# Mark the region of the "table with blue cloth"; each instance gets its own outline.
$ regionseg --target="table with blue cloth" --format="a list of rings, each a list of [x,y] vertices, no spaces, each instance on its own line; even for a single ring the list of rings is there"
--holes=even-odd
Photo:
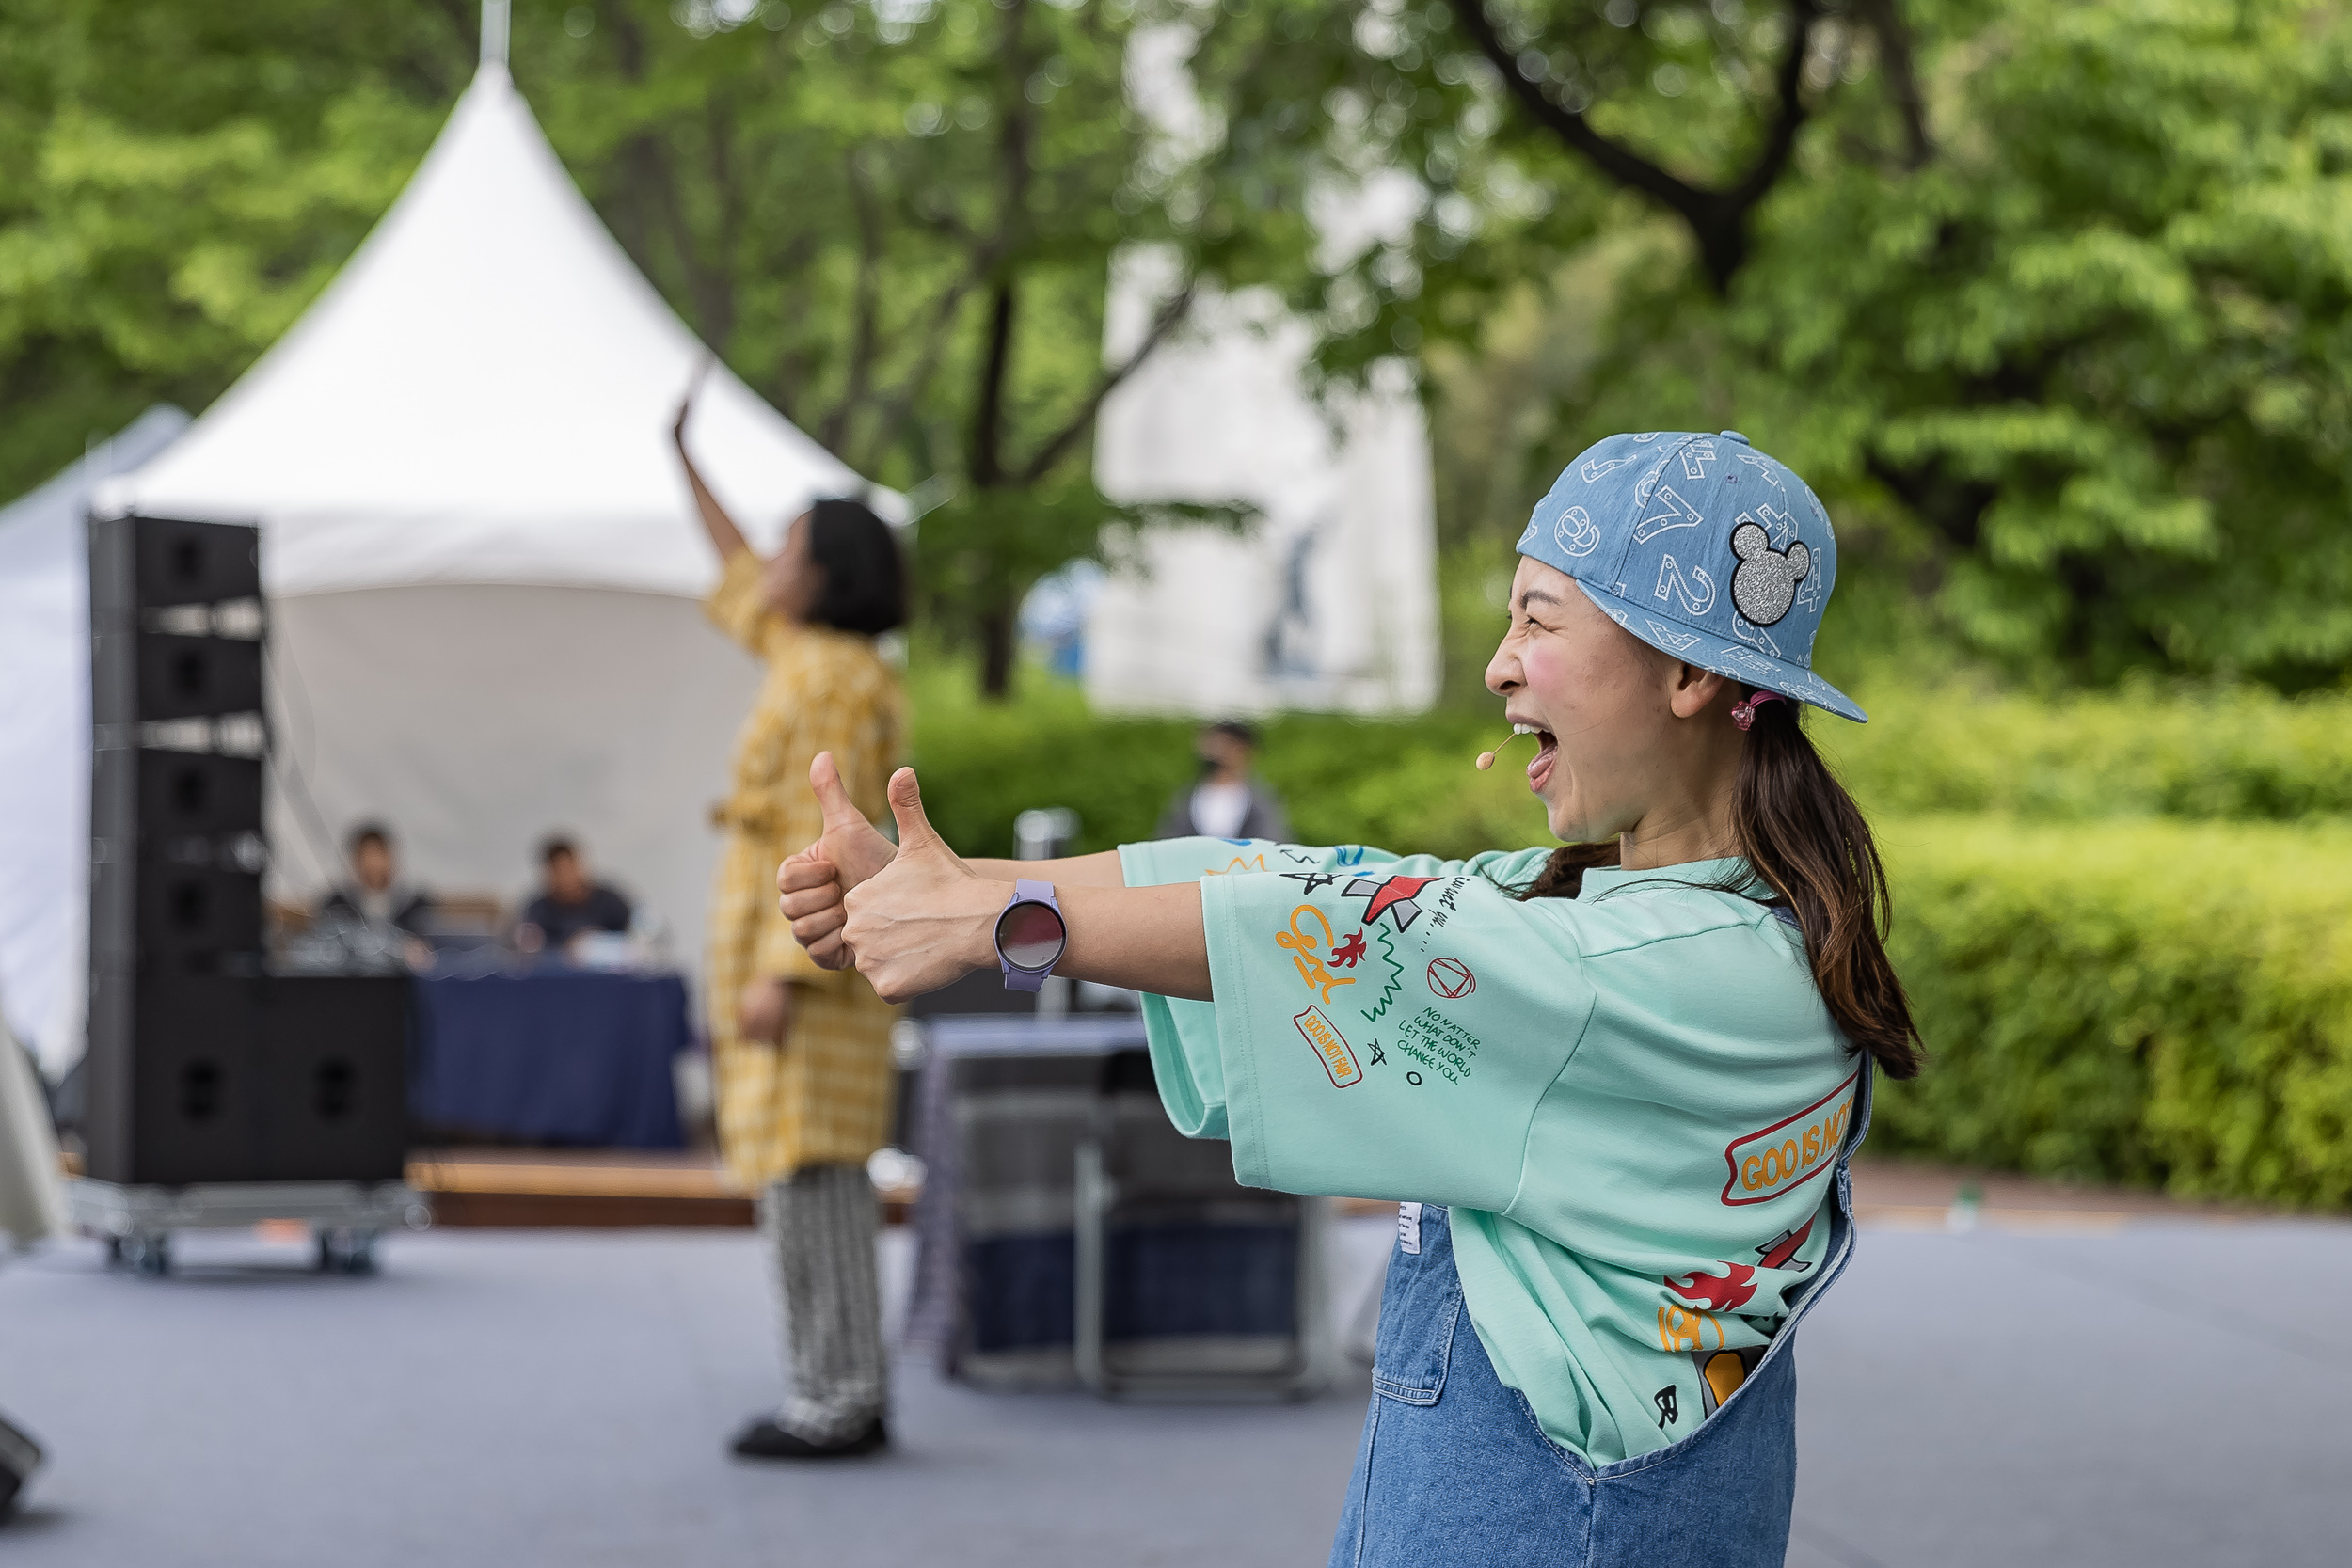
[[[414,1118],[435,1135],[584,1148],[670,1149],[684,1147],[674,1078],[675,1058],[691,1044],[685,983],[677,974],[594,972],[551,965],[526,972],[420,976],[417,986],[417,1029],[410,1072],[410,1101]]]

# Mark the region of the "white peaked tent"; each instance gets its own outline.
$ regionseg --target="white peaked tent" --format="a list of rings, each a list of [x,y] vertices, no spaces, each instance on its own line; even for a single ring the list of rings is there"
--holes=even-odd
[[[406,189],[312,309],[161,457],[101,490],[104,511],[261,524],[279,744],[270,818],[277,891],[304,896],[329,880],[348,825],[377,816],[393,826],[407,874],[432,888],[518,894],[533,879],[532,846],[554,828],[578,833],[597,868],[670,919],[693,966],[715,850],[707,807],[723,792],[729,744],[756,684],[755,664],[702,620],[697,603],[717,571],[669,442],[673,410],[707,355],[603,228],[549,148],[494,47]],[[816,496],[853,494],[892,506],[721,366],[704,383],[688,437],[709,483],[761,549]]]

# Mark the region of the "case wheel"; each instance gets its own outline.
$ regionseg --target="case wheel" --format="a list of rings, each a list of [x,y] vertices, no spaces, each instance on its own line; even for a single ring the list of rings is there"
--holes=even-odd
[[[320,1272],[359,1275],[373,1275],[376,1271],[375,1245],[379,1233],[373,1230],[358,1230],[346,1227],[319,1227],[315,1231],[315,1266]]]
[[[113,1247],[113,1258],[131,1267],[143,1277],[163,1277],[170,1272],[170,1249],[168,1233],[151,1235],[134,1235],[118,1239]]]

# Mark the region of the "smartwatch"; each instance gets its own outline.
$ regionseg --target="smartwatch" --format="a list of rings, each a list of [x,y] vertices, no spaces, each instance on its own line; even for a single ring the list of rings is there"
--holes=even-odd
[[[1038,992],[1066,949],[1067,929],[1051,883],[1023,879],[1016,881],[1014,894],[999,915],[994,929],[994,943],[1007,990]]]

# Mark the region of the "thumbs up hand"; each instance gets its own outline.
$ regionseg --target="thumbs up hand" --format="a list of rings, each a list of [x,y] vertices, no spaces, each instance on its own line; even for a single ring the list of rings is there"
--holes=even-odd
[[[790,923],[794,939],[821,969],[837,970],[850,967],[854,961],[839,936],[846,917],[845,895],[837,869],[825,857],[822,839],[781,862],[778,872],[779,910]]]
[[[810,781],[823,814],[824,833],[820,842],[825,859],[836,869],[845,892],[882,871],[891,862],[896,851],[890,840],[869,823],[850,798],[831,752],[822,752],[811,762]]]
[[[848,893],[840,938],[860,971],[886,1002],[902,1002],[938,988],[990,961],[993,956],[994,924],[1009,893],[1008,886],[979,878],[943,840],[925,817],[914,770],[901,768],[889,782],[888,794],[900,839],[889,864]]]
[[[853,960],[839,936],[846,914],[844,902],[848,891],[879,873],[891,863],[895,851],[891,842],[866,820],[850,799],[832,753],[826,751],[812,760],[810,781],[823,814],[824,831],[820,839],[784,861],[778,869],[779,911],[792,925],[794,938],[822,969],[848,968]]]

